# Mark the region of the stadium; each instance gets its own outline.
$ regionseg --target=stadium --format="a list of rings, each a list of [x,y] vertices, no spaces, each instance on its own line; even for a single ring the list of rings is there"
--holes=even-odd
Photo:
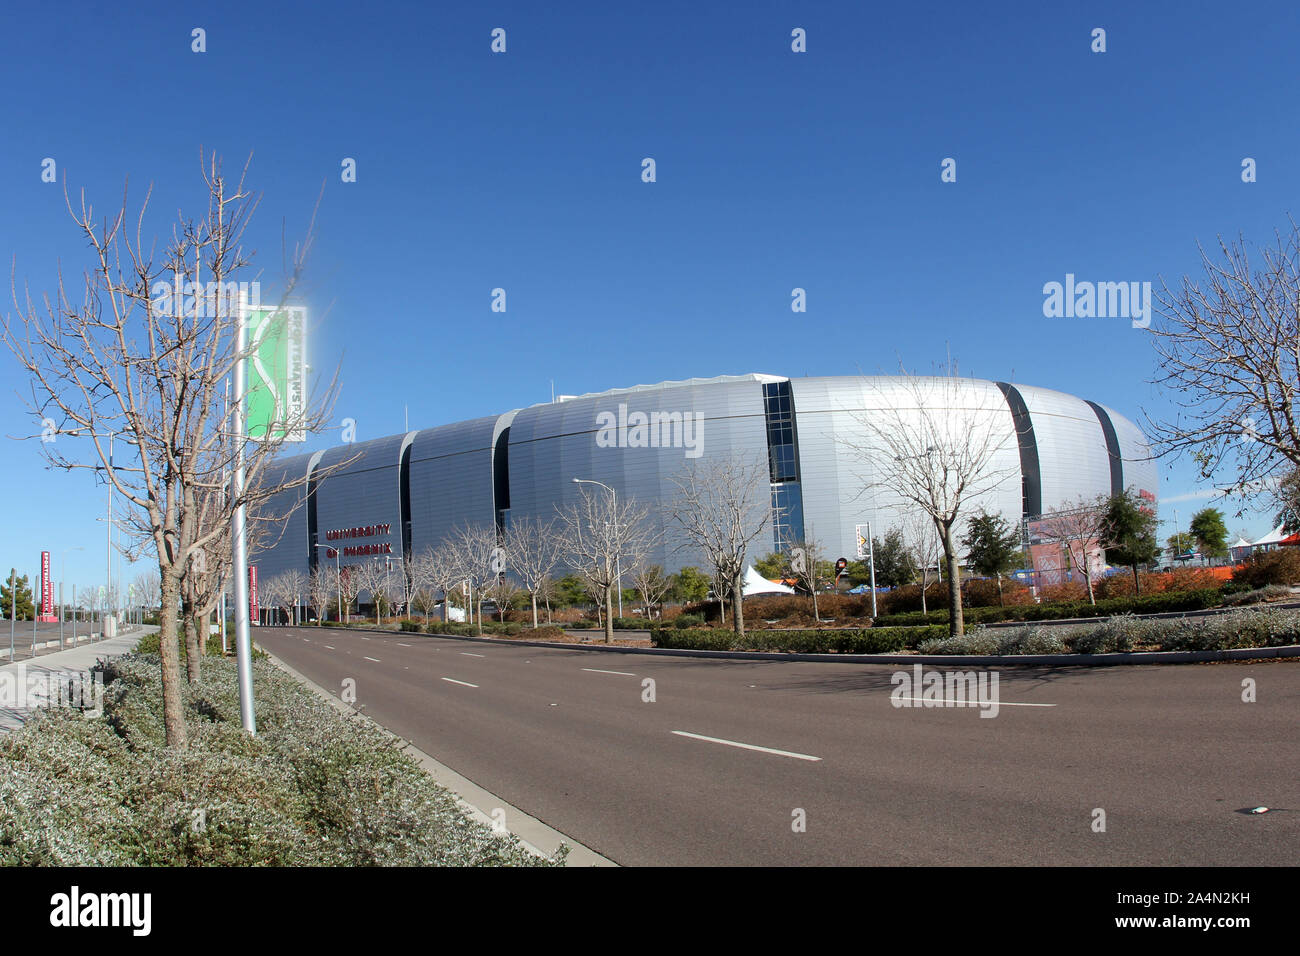
[[[309,574],[320,560],[350,564],[423,553],[461,525],[503,526],[525,516],[550,517],[579,498],[578,478],[603,483],[619,496],[645,505],[662,530],[667,502],[678,492],[672,478],[694,462],[739,455],[764,457],[770,465],[771,537],[754,550],[754,557],[806,538],[820,543],[823,555],[854,557],[857,525],[870,523],[877,536],[906,517],[891,496],[864,488],[864,468],[870,472],[873,432],[863,424],[866,416],[917,404],[916,383],[933,383],[932,393],[956,429],[988,429],[997,447],[993,466],[1008,477],[964,507],[999,513],[1014,523],[1081,498],[1132,489],[1154,502],[1158,476],[1144,436],[1134,424],[1102,404],[1044,388],[972,379],[909,379],[886,376],[803,377],[748,374],[641,385],[576,396],[561,396],[548,403],[278,460],[269,476],[308,478],[270,503],[269,513],[289,514],[272,545],[254,557],[260,578],[267,580],[291,568]],[[670,572],[702,560],[665,542],[650,559]]]

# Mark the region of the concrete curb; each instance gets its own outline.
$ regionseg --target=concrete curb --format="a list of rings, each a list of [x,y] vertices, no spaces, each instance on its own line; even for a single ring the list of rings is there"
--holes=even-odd
[[[404,750],[441,786],[453,793],[462,809],[475,821],[491,827],[494,821],[490,814],[494,810],[504,810],[509,831],[519,839],[526,849],[538,856],[549,858],[562,843],[571,848],[565,864],[570,867],[604,866],[613,867],[617,864],[480,787],[404,739],[397,736],[364,712],[354,709],[262,647],[274,665],[329,702],[334,709],[347,716],[357,715],[405,744]],[[342,630],[362,630],[352,628]]]
[[[998,655],[807,654],[749,651],[721,651],[663,648],[645,648],[598,644],[576,644],[512,640],[496,638],[361,628],[330,628],[338,630],[448,639],[508,646],[525,646],[569,650],[594,650],[603,652],[729,660],[783,661],[873,664],[953,664],[995,666],[1098,666],[1175,664],[1289,658],[1300,657],[1300,645],[1208,651],[1160,652],[1133,652],[1104,654]]]

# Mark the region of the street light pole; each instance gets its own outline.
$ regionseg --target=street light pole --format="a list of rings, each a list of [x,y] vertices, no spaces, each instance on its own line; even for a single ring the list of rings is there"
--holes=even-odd
[[[617,504],[616,493],[613,488],[599,481],[574,477],[572,481],[579,484],[589,483],[598,485],[610,492],[614,518],[614,532],[617,551],[620,552],[617,521]],[[623,618],[623,601],[621,581],[621,553],[616,554],[616,575],[618,598],[618,607],[619,617]]]
[[[64,617],[65,609],[63,599],[63,590],[64,578],[66,575],[66,555],[69,551],[74,550],[79,551],[84,550],[84,546],[77,546],[66,548],[62,551],[60,563],[59,597],[60,611],[60,650],[64,649]]]
[[[251,643],[248,595],[249,588],[246,531],[246,508],[242,500],[244,495],[247,398],[246,375],[248,338],[245,305],[241,294],[238,306],[234,379],[235,402],[232,429],[236,453],[233,477],[232,498],[237,503],[232,519],[232,558],[234,582],[236,649],[241,718],[243,728],[252,735],[256,736],[256,725],[252,698]]]

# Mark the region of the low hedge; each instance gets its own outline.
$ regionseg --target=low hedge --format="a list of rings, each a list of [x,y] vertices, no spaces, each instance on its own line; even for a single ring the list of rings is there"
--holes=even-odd
[[[1088,654],[1129,652],[1139,650],[1176,651],[1198,651],[1281,646],[1300,643],[1300,611],[1264,607],[1243,609],[1206,617],[1169,619],[1142,618],[1131,615],[1115,616],[1097,624],[1057,626],[1046,628],[1030,625],[1016,628],[995,630],[977,627],[961,637],[925,641],[917,647],[923,654],[996,655],[1082,653]]]
[[[183,752],[163,746],[161,682],[157,655],[126,655],[105,666],[103,716],[88,718],[68,709],[45,710],[19,730],[0,738],[0,866],[413,866],[546,865],[562,861],[537,858],[510,836],[500,836],[464,815],[453,794],[434,783],[389,735],[365,720],[346,717],[271,664],[259,661],[252,665],[259,734],[252,738],[241,730],[236,662],[219,658],[205,664],[203,681],[181,686],[189,743]]]
[[[1087,602],[1076,602],[963,609],[963,619],[968,624],[985,624],[1006,621],[1031,621],[1056,620],[1080,617],[1107,617],[1125,613],[1146,614],[1201,610],[1219,606],[1224,602],[1220,590],[1207,588],[1178,592],[1167,592],[1136,597],[1098,600],[1095,605]],[[948,621],[947,609],[924,614],[920,612],[882,616],[875,620],[875,626],[912,626],[941,624]]]
[[[437,633],[461,636],[478,636],[482,635],[503,636],[516,636],[526,628],[523,624],[512,622],[503,623],[495,621],[486,621],[480,626],[477,622],[473,624],[454,622],[431,621],[423,628],[426,633]]]
[[[160,654],[160,637],[158,631],[143,635],[134,647],[135,653],[144,654]],[[222,643],[220,634],[209,635],[205,651],[204,658],[214,657],[219,658],[223,657]],[[251,648],[253,660],[265,659],[268,655],[253,643]],[[187,659],[187,650],[184,640],[180,638],[178,642],[181,661]],[[234,637],[233,632],[228,635],[227,641],[231,653],[234,653]]]
[[[836,630],[778,630],[758,629],[746,631],[743,639],[738,639],[733,631],[718,629],[695,629],[657,628],[652,631],[652,646],[660,648],[725,651],[766,651],[788,653],[829,653],[862,654],[893,653],[914,646],[920,641],[946,634],[947,628],[943,626],[876,628]]]

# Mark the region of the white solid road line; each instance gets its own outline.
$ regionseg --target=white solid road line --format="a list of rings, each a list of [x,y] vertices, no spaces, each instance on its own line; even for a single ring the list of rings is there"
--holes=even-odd
[[[479,685],[458,680],[450,678],[442,677],[441,680],[468,687],[474,688],[478,688]]]
[[[475,653],[467,652],[460,652],[464,656],[472,656],[482,658],[486,656],[484,655]]]
[[[624,676],[637,676],[633,673],[589,668],[582,668],[583,671],[615,675]]]
[[[368,661],[377,662],[382,662],[378,659],[377,659],[370,657],[367,656],[363,658]]]
[[[775,749],[734,741],[675,730],[671,732],[676,735],[735,747],[749,750],[779,755],[809,761],[822,761],[820,757]]]
[[[956,706],[983,707],[992,706],[992,702],[984,703],[974,700],[959,705],[929,698],[929,703],[933,704],[937,709],[944,709]],[[997,706],[1055,707],[1056,703],[1028,703],[998,701]],[[919,702],[925,702],[927,698],[913,697],[900,697],[892,699]]]

